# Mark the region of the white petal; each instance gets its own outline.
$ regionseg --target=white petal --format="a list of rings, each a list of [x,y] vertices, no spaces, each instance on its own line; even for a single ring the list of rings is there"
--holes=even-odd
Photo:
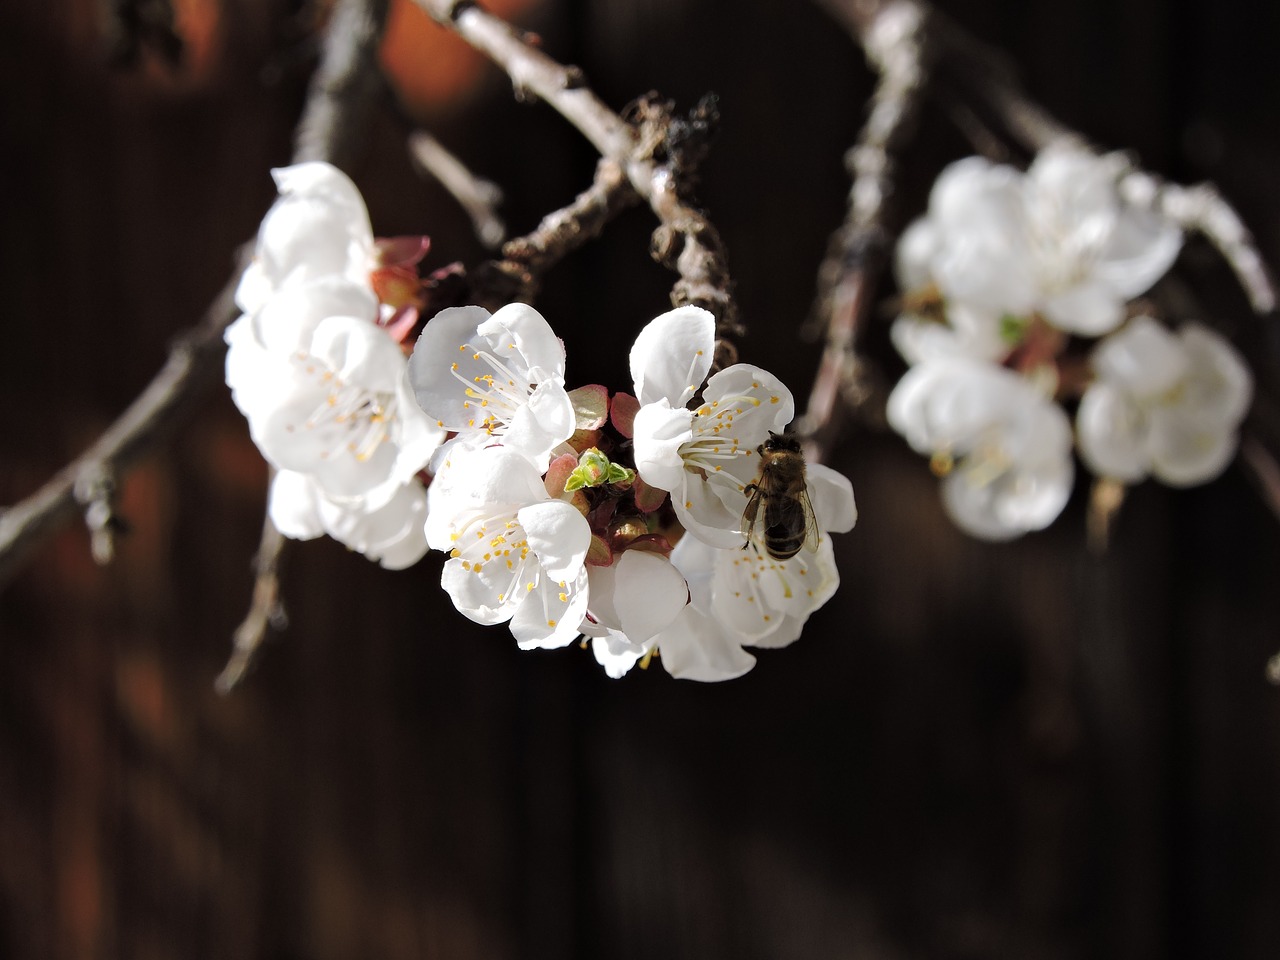
[[[1191,418],[1179,416],[1173,411],[1157,410],[1152,413],[1148,442],[1151,460],[1151,472],[1165,484],[1182,487],[1206,483],[1220,475],[1233,459],[1238,443],[1238,437],[1234,430],[1217,423],[1206,424]]]
[[[1124,329],[1102,341],[1094,351],[1092,363],[1098,377],[1137,398],[1156,397],[1172,389],[1188,372],[1189,364],[1182,346],[1170,331],[1150,317],[1140,316],[1133,319]]]
[[[794,417],[794,400],[789,389],[774,375],[752,364],[735,364],[711,376],[704,393],[704,402],[694,426],[695,432],[705,434],[709,425],[739,441],[742,448],[752,450],[767,438],[770,431],[781,433]]]
[[[547,500],[520,508],[516,515],[530,545],[550,579],[557,582],[574,580],[582,568],[590,544],[591,532],[587,521],[577,509],[566,501]]]
[[[320,536],[324,531],[317,507],[317,491],[313,482],[304,474],[282,470],[276,472],[271,484],[268,507],[269,516],[277,528],[284,536],[294,539],[306,540]]]
[[[1105,381],[1091,386],[1082,397],[1077,414],[1077,436],[1081,456],[1094,474],[1133,484],[1145,477],[1150,466],[1145,442],[1146,421],[1141,411],[1125,392]]]
[[[344,275],[355,281],[367,280],[373,240],[366,209],[358,191],[346,176],[331,165],[315,162],[272,171],[282,195],[265,217],[259,232],[256,254],[263,274],[276,290],[285,285],[327,275]],[[257,288],[247,287],[238,292],[249,298]]]
[[[668,626],[686,605],[688,598],[687,584],[677,569],[666,558],[640,550],[627,550],[614,565],[616,572],[614,602],[623,632],[632,643],[643,643]]]
[[[809,497],[821,530],[842,533],[852,529],[857,519],[857,511],[851,481],[842,474],[822,464],[808,464],[807,469],[807,482]]]
[[[715,486],[689,471],[684,472],[684,481],[679,489],[672,492],[671,503],[678,519],[686,531],[706,543],[720,548],[736,548],[742,546],[741,521],[747,502],[745,495],[738,496],[736,506],[732,508],[725,503],[731,498],[722,495]]]
[[[1252,400],[1253,388],[1252,376],[1242,357],[1224,337],[1203,325],[1192,322],[1181,327],[1179,335],[1194,381],[1191,392],[1196,395],[1187,401],[1202,409],[1212,408],[1216,417],[1233,426],[1244,417]]]
[[[260,342],[268,349],[285,354],[298,350],[311,352],[311,341],[317,328],[325,318],[337,316],[358,318],[372,327],[378,312],[377,299],[370,288],[338,276],[325,276],[318,279],[286,288],[270,298],[255,317],[255,324]]]
[[[708,545],[694,537],[686,537],[680,539],[671,553],[670,559],[672,563],[685,579],[689,588],[690,602],[706,613],[711,612],[711,584],[716,562],[723,550]]]
[[[607,675],[614,679],[619,679],[632,669],[636,663],[648,651],[642,646],[631,644],[624,635],[616,632],[607,632],[606,634],[592,638],[591,648],[597,662],[605,669]]]
[[[534,382],[554,377],[563,377],[565,372],[565,353],[563,345],[543,316],[533,308],[523,303],[513,303],[503,307],[479,325],[476,332],[490,341],[497,356],[504,359],[513,354],[518,354],[520,364]]]
[[[379,327],[351,317],[331,316],[322,321],[316,329],[312,344],[312,354],[324,363],[342,382],[384,393],[395,393],[405,366],[404,357],[398,345]]]
[[[890,335],[895,347],[908,363],[917,364],[931,360],[955,357],[997,362],[1009,353],[1010,346],[1002,337],[999,317],[994,314],[975,309],[965,304],[952,301],[946,305],[947,323],[940,323],[935,319],[904,313],[895,319],[890,329]]]
[[[682,407],[691,399],[706,377],[713,359],[715,322],[712,313],[699,307],[684,306],[658,316],[642,329],[631,350],[630,367],[636,395],[642,406],[665,400],[673,407]]]
[[[507,589],[512,577],[503,564],[487,564],[479,574],[470,563],[459,558],[452,558],[446,561],[442,570],[441,586],[449,595],[456,609],[473,621],[489,625],[504,622],[512,618],[524,600],[524,592],[517,589],[508,594]]]
[[[641,407],[634,417],[634,455],[637,470],[646,483],[663,490],[678,490],[684,482],[685,466],[679,452],[681,445],[692,438],[692,412],[681,407],[673,409],[664,398]]]
[[[563,586],[546,576],[521,600],[510,624],[511,631],[521,649],[554,649],[568,645],[580,635],[579,626],[586,614],[589,600],[588,576],[585,569],[579,569],[575,578],[565,582]]]
[[[1182,243],[1182,233],[1178,226],[1166,218],[1151,211],[1128,208],[1118,218],[1107,245],[1094,269],[1094,275],[1107,282],[1122,299],[1131,299],[1144,293],[1169,270],[1178,256]]]
[[[1095,337],[1109,333],[1121,324],[1126,313],[1123,299],[1110,287],[1099,280],[1086,280],[1056,295],[1046,297],[1041,304],[1041,310],[1050,323],[1062,330],[1084,336]]]
[[[1059,516],[1069,497],[1074,475],[1074,466],[1069,456],[1064,455],[1010,468],[996,480],[988,481],[981,462],[967,463],[947,477],[942,484],[943,502],[950,516],[961,529],[979,538],[997,541],[1011,539],[1029,531],[1043,529]]]
[[[427,504],[425,491],[418,481],[399,487],[386,503],[372,510],[366,510],[360,505],[322,499],[319,504],[319,512],[327,533],[335,539],[389,569],[401,569],[417,562],[427,550],[424,526]]]
[[[504,444],[519,451],[532,460],[539,469],[545,471],[553,449],[574,434],[574,409],[560,377],[538,384],[526,403],[517,410],[501,439]]]
[[[895,251],[895,275],[899,289],[905,293],[920,289],[933,281],[931,262],[937,251],[942,239],[936,224],[927,218],[918,218],[900,236]]]
[[[744,650],[717,622],[689,606],[658,637],[659,661],[673,678],[712,682],[732,679],[747,673],[755,665],[755,658]]]
[[[443,309],[428,321],[418,339],[409,361],[409,377],[418,403],[431,418],[441,422],[443,428],[453,431],[466,429],[474,414],[470,407],[463,407],[468,401],[464,391],[473,378],[494,373],[475,356],[474,343],[477,327],[490,317],[488,311],[476,305]],[[456,379],[452,366],[458,364],[457,373],[463,380]]]
[[[590,594],[590,617],[584,620],[581,629],[585,635],[594,637],[621,633],[621,619],[615,604],[618,565],[616,562],[608,567],[587,565]]]

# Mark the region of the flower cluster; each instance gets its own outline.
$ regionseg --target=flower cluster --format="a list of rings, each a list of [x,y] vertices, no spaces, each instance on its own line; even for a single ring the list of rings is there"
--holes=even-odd
[[[326,534],[392,569],[413,565],[427,550],[424,531],[427,492],[419,478],[445,433],[420,410],[409,386],[403,341],[417,319],[413,298],[417,262],[426,250],[425,237],[375,242],[361,195],[348,178],[329,164],[313,162],[273,171],[281,195],[261,225],[254,257],[236,292],[243,315],[227,329],[226,380],[260,450],[276,470],[269,500],[270,517],[284,535],[304,539]]]
[[[822,465],[804,466],[795,442],[781,436],[795,413],[791,393],[761,368],[740,363],[711,375],[715,319],[696,306],[671,310],[643,328],[630,354],[634,393],[613,393],[598,384],[567,390],[564,346],[539,312],[519,302],[491,312],[478,306],[450,307],[419,325],[425,295],[415,267],[427,248],[425,237],[375,241],[363,201],[352,182],[327,163],[307,163],[274,172],[281,196],[262,223],[255,257],[237,292],[243,315],[228,328],[227,382],[259,448],[276,470],[268,509],[284,534],[302,539],[326,534],[390,568],[410,566],[431,547],[447,553],[440,581],[459,611],[481,624],[507,623],[521,649],[564,647],[582,637],[612,677],[657,655],[673,677],[724,680],[749,671],[755,660],[743,647],[778,647],[796,640],[808,616],[832,595],[839,581],[828,533],[851,530],[857,516],[850,481]],[[762,454],[768,446],[786,465],[786,483],[774,482]]]
[[[891,329],[892,340],[910,367],[889,397],[888,420],[943,478],[943,504],[958,526],[981,539],[1006,540],[1049,525],[1064,508],[1074,479],[1073,445],[1089,469],[1111,480],[1132,484],[1150,475],[1168,484],[1189,485],[1210,481],[1227,466],[1237,446],[1237,429],[1251,398],[1251,379],[1244,363],[1224,339],[1204,326],[1189,322],[1175,333],[1131,305],[1170,268],[1182,244],[1179,226],[1149,209],[1128,203],[1122,187],[1128,164],[1120,155],[1099,156],[1065,143],[1042,151],[1026,172],[973,157],[954,163],[940,175],[930,195],[928,211],[902,234],[895,261],[903,308]],[[1074,428],[1060,402],[1080,398]],[[1080,358],[1082,342],[1104,338]]]
[[[784,560],[772,555],[759,530],[748,530],[745,546],[742,519],[761,470],[759,447],[785,428],[795,412],[791,394],[775,377],[760,368],[740,363],[710,376],[715,322],[707,310],[684,306],[656,318],[642,330],[630,354],[634,395],[592,385],[566,390],[564,348],[544,318],[528,305],[510,304],[492,314],[476,306],[445,309],[426,324],[408,365],[415,397],[437,427],[454,435],[436,454],[425,531],[430,546],[448,553],[441,580],[459,612],[482,624],[507,623],[521,648],[561,648],[583,635],[610,676],[618,677],[656,654],[672,676],[717,681],[746,673],[755,660],[743,647],[782,646],[796,640],[808,615],[830,597],[839,583],[828,532],[848,531],[857,519],[849,480],[818,464],[807,469],[816,543]]]

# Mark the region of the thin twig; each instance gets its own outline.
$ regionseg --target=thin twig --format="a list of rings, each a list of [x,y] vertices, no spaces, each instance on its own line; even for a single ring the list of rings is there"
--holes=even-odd
[[[1263,500],[1276,518],[1280,520],[1280,465],[1272,454],[1256,436],[1247,433],[1241,438],[1240,449],[1241,460],[1253,478]]]
[[[236,314],[234,294],[245,260],[242,256],[240,266],[209,307],[202,324],[177,339],[163,368],[126,410],[88,450],[53,477],[35,493],[0,513],[0,584],[8,581],[26,560],[31,551],[62,527],[81,508],[103,510],[93,505],[106,502],[101,478],[116,478],[142,458],[184,415],[190,402],[219,381],[221,359],[225,353],[222,332]],[[108,518],[115,515],[108,505]]]
[[[1233,271],[1256,313],[1265,314],[1275,309],[1277,297],[1275,283],[1257,249],[1254,239],[1238,215],[1213,184],[1203,183],[1187,187],[1163,181],[1148,172],[1136,171],[1122,179],[1121,188],[1126,199],[1133,204],[1156,210],[1189,232],[1198,232],[1212,243]]]
[[[901,0],[930,10],[929,40],[936,50],[938,69],[953,75],[998,118],[1013,138],[1034,152],[1061,141],[1084,143],[1086,138],[1057,119],[1025,93],[1006,57],[967,34],[956,24],[920,0]],[[1275,309],[1277,301],[1276,285],[1240,217],[1211,183],[1183,186],[1165,182],[1146,171],[1136,170],[1121,184],[1130,202],[1156,209],[1187,230],[1202,233],[1218,250],[1235,274],[1256,313],[1265,314]],[[836,0],[819,0],[829,5]]]
[[[563,116],[590,141],[602,157],[618,162],[635,190],[661,221],[652,245],[655,258],[679,271],[682,280],[672,289],[672,305],[691,303],[708,308],[716,317],[720,338],[740,332],[724,249],[716,231],[704,214],[684,201],[685,186],[676,163],[662,163],[655,157],[666,139],[662,132],[655,136],[653,124],[631,125],[610,109],[587,87],[581,69],[562,65],[530,44],[520,31],[467,0],[413,0],[431,16],[492,59],[507,73],[521,99],[540,98]],[[726,339],[725,353],[733,349]]]
[[[233,635],[233,649],[227,664],[215,682],[215,689],[224,696],[236,688],[254,662],[256,654],[269,631],[281,631],[288,625],[279,587],[279,570],[285,539],[267,514],[264,520],[260,543],[253,564],[255,578],[253,596],[248,614]]]
[[[1060,142],[1085,143],[1085,139],[1025,94],[1005,56],[973,38],[925,0],[816,0],[852,33],[880,74],[871,115],[849,160],[856,173],[849,216],[821,270],[817,317],[826,321],[828,343],[801,430],[809,434],[808,454],[820,458],[834,433],[841,392],[852,407],[866,399],[866,381],[855,348],[859,328],[869,308],[890,240],[883,231],[882,201],[890,184],[891,165],[884,145],[908,126],[920,91],[911,82],[910,50],[926,49],[938,96],[956,117],[952,80],[996,119],[1012,139],[1034,152]],[[1211,184],[1182,188],[1135,169],[1121,184],[1129,201],[1156,209],[1188,229],[1200,232],[1214,244],[1230,266],[1258,314],[1273,311],[1277,301],[1274,283],[1241,219]],[[980,142],[991,152],[990,131],[975,114],[958,114],[963,133],[978,133]],[[895,49],[902,60],[902,80],[893,80],[894,64],[885,57]],[[914,31],[919,33],[910,43],[903,39]],[[901,98],[907,109],[902,111],[894,98]],[[901,24],[916,24],[910,31]]]
[[[495,211],[503,199],[502,191],[497,185],[476,175],[429,133],[419,129],[409,135],[407,143],[410,154],[420,169],[440,183],[454,198],[470,218],[477,237],[486,248],[493,249],[501,244],[506,234],[506,227]]]
[[[198,326],[178,337],[163,368],[130,406],[87,451],[52,478],[39,491],[0,514],[0,583],[7,582],[35,548],[84,507],[92,530],[105,532],[118,523],[110,500],[118,477],[146,455],[187,412],[191,403],[220,381],[225,348],[223,333],[237,313],[233,297],[248,256],[244,255]],[[342,0],[336,9],[297,132],[294,160],[326,159],[339,164],[349,163],[364,141],[362,119],[380,87],[375,70],[372,81],[367,75],[376,65],[377,42],[386,0]],[[277,606],[273,583],[282,541],[267,519],[257,565],[260,575],[249,616],[237,633],[235,658],[249,658],[264,634]],[[106,554],[107,541],[95,542],[95,553]]]
[[[867,119],[846,159],[853,178],[846,221],[831,238],[828,255],[819,272],[819,290],[814,314],[825,321],[826,343],[805,413],[796,430],[805,437],[806,457],[820,463],[833,443],[846,406],[858,407],[869,395],[868,379],[857,350],[857,340],[872,305],[879,276],[886,265],[892,238],[885,225],[886,208],[894,188],[894,155],[912,132],[926,78],[924,41],[926,20],[922,6],[906,0],[896,0],[876,6],[875,16],[864,16],[868,3],[821,1],[855,32],[879,77]]]
[[[545,216],[536,228],[525,236],[514,238],[502,246],[502,259],[483,264],[471,273],[471,292],[484,306],[494,306],[516,300],[533,302],[542,275],[570,253],[601,233],[605,225],[622,211],[638,203],[640,199],[617,161],[603,157],[598,163],[592,184],[568,205]]]

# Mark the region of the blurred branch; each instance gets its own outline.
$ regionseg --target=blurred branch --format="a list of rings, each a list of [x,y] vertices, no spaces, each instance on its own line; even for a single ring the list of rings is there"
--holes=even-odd
[[[673,124],[669,106],[663,112],[656,97],[642,98],[634,123],[629,123],[607,107],[586,85],[581,69],[562,65],[530,44],[525,34],[466,0],[413,0],[436,21],[449,28],[498,64],[510,76],[518,98],[543,100],[579,130],[603,157],[618,164],[640,198],[647,203],[660,222],[651,247],[655,258],[678,271],[681,278],[671,293],[672,305],[695,304],[710,310],[717,317],[717,333],[725,343],[718,345],[726,355],[734,349],[725,337],[740,332],[725,252],[718,234],[706,216],[683,200],[688,184],[679,161],[669,155],[661,161],[670,144]]]
[[[502,203],[503,193],[497,185],[476,175],[429,133],[423,130],[415,130],[409,136],[407,141],[410,154],[419,168],[439,182],[455,199],[471,219],[476,236],[486,248],[493,249],[502,243],[506,229],[495,208]]]
[[[1258,437],[1250,433],[1244,433],[1240,445],[1240,456],[1249,473],[1253,478],[1263,500],[1276,518],[1280,520],[1280,464]]]
[[[94,538],[95,555],[105,559],[110,553],[109,532],[121,523],[114,511],[113,499],[118,477],[151,450],[188,411],[193,401],[222,379],[225,329],[237,314],[233,296],[249,254],[243,252],[233,274],[213,301],[200,325],[178,337],[164,366],[142,393],[90,448],[29,497],[0,514],[0,584],[8,580],[41,542],[50,537],[81,508]],[[381,84],[376,71],[376,52],[386,0],[340,0],[331,20],[320,63],[310,85],[306,105],[296,131],[294,160],[325,159],[340,165],[349,164],[364,142],[364,118]],[[256,616],[260,597],[272,590],[282,542],[268,518],[257,563],[254,609],[236,636],[236,657],[248,660],[272,618]]]
[[[1157,210],[1189,232],[1199,232],[1213,244],[1233,271],[1257,314],[1269,313],[1276,308],[1275,284],[1255,245],[1255,241],[1236,212],[1211,183],[1202,183],[1188,187],[1166,182],[1146,172],[1137,171],[1126,176],[1120,185],[1130,203]]]
[[[826,343],[805,413],[795,429],[806,438],[806,456],[819,463],[832,447],[846,407],[857,409],[872,395],[868,371],[857,351],[857,340],[872,306],[879,277],[887,264],[892,238],[885,225],[886,209],[894,190],[895,165],[893,156],[911,136],[927,78],[924,42],[928,21],[923,6],[906,0],[897,0],[879,5],[821,0],[841,21],[853,28],[879,78],[870,103],[869,115],[845,161],[853,177],[845,223],[832,235],[826,259],[819,269],[818,292],[814,313],[826,330]],[[875,15],[864,15],[874,5]]]
[[[958,86],[992,115],[1015,142],[1035,152],[1057,142],[1086,142],[1080,134],[1056,119],[1023,91],[1006,56],[975,39],[924,0],[814,0],[851,32],[880,76],[867,121],[846,160],[854,179],[846,222],[832,238],[827,259],[819,270],[819,291],[813,316],[826,332],[826,345],[806,412],[796,429],[807,437],[807,455],[820,461],[835,437],[844,407],[859,409],[873,392],[870,374],[855,349],[892,241],[884,226],[884,205],[893,188],[892,154],[908,136],[929,72],[934,77],[933,92],[977,149],[988,155],[999,155],[1002,147],[994,131],[955,93]],[[1200,232],[1213,243],[1236,274],[1256,313],[1268,313],[1276,307],[1275,285],[1240,217],[1211,184],[1182,187],[1136,169],[1121,184],[1129,201],[1157,209],[1187,230]]]
[[[119,524],[112,504],[117,477],[143,457],[185,414],[191,401],[220,380],[221,360],[226,351],[221,335],[236,313],[234,296],[240,273],[248,259],[242,255],[238,269],[210,305],[200,326],[178,337],[163,368],[139,396],[87,451],[59,472],[36,493],[0,513],[0,583],[6,583],[25,562],[32,550],[51,536],[80,509],[86,510],[91,533]],[[100,559],[108,556],[102,546],[94,551]]]
[[[225,695],[235,689],[246,674],[269,630],[281,631],[288,625],[279,587],[279,567],[285,539],[267,514],[264,520],[259,548],[253,560],[255,583],[249,612],[234,634],[232,654],[222,672],[215,681],[215,690]]]

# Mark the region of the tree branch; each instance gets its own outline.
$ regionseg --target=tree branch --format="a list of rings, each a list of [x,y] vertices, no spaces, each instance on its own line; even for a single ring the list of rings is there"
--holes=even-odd
[[[1086,142],[1084,137],[1058,120],[1024,93],[1006,56],[974,39],[925,0],[815,0],[850,31],[880,75],[868,120],[847,160],[855,178],[847,221],[832,239],[829,256],[820,269],[816,316],[825,322],[827,342],[807,411],[797,429],[808,436],[807,453],[819,460],[835,435],[842,393],[852,408],[864,403],[870,390],[868,376],[856,352],[856,343],[892,240],[884,230],[883,202],[892,189],[892,151],[909,128],[923,88],[925,69],[922,51],[927,51],[929,71],[937,77],[938,94],[966,134],[975,135],[989,153],[995,149],[990,132],[975,114],[956,113],[957,101],[946,79],[953,79],[998,120],[1010,137],[1033,152],[1062,141]],[[1141,170],[1133,170],[1120,185],[1130,202],[1156,209],[1188,230],[1202,233],[1222,253],[1257,313],[1268,313],[1276,307],[1275,284],[1239,216],[1210,183],[1187,187],[1166,183]]]
[[[281,631],[287,626],[287,619],[279,588],[279,567],[285,539],[268,515],[264,519],[259,548],[253,560],[255,583],[249,613],[233,635],[233,650],[226,666],[215,681],[215,689],[224,696],[236,688],[251,666],[262,643],[270,630]]]
[[[240,274],[248,259],[243,254],[236,271],[211,304],[201,325],[177,338],[164,366],[142,393],[88,450],[53,477],[34,494],[0,513],[0,584],[9,581],[33,551],[81,509],[91,512],[91,530],[105,530],[118,523],[112,501],[117,478],[145,455],[187,412],[190,402],[220,380],[220,362],[226,351],[221,335],[236,313],[234,295]]]
[[[431,16],[492,59],[510,76],[518,97],[542,99],[581,132],[603,157],[618,164],[639,196],[661,221],[651,248],[655,258],[678,271],[681,277],[670,297],[674,306],[690,303],[708,308],[717,318],[717,333],[725,342],[720,350],[726,357],[734,351],[727,337],[740,332],[725,252],[717,232],[706,217],[683,199],[686,186],[678,162],[659,162],[658,155],[669,143],[669,129],[656,120],[654,110],[638,110],[637,124],[630,124],[607,107],[586,85],[581,69],[562,65],[529,44],[523,33],[467,0],[413,0]],[[657,104],[656,98],[645,98],[641,103]]]
[[[508,241],[502,248],[503,259],[489,261],[472,272],[471,291],[487,306],[493,307],[516,300],[531,302],[536,295],[541,275],[570,253],[601,233],[605,225],[622,211],[638,203],[640,199],[617,161],[603,157],[598,163],[592,184],[568,205],[547,215],[531,233]]]
[[[142,393],[87,451],[52,478],[39,491],[0,514],[0,583],[7,582],[38,545],[55,532],[81,508],[94,535],[95,555],[104,560],[110,553],[110,531],[119,524],[112,501],[118,478],[159,442],[188,412],[191,404],[221,379],[225,329],[238,313],[233,297],[249,254],[243,252],[233,274],[213,301],[200,325],[177,338],[164,366]],[[348,166],[364,143],[364,119],[380,88],[376,52],[387,0],[338,0],[296,133],[294,160],[321,159]],[[248,661],[275,614],[274,580],[283,540],[267,519],[257,562],[258,579],[252,609],[236,636],[236,657]]]
[[[502,202],[503,194],[497,185],[476,175],[429,133],[419,129],[409,135],[407,143],[412,158],[421,170],[435,179],[450,193],[471,219],[476,236],[486,248],[492,249],[501,245],[507,229],[494,209]]]
[[[893,238],[885,225],[887,205],[894,191],[894,155],[911,135],[926,81],[927,69],[924,42],[927,24],[924,8],[908,0],[894,0],[881,4],[819,0],[853,31],[879,75],[866,121],[845,160],[853,177],[846,220],[830,239],[828,254],[819,271],[819,289],[813,315],[822,319],[826,332],[826,342],[806,411],[796,428],[805,439],[806,457],[820,463],[834,442],[846,406],[857,408],[871,393],[867,370],[857,351],[857,341],[873,302],[879,277],[886,265]]]

